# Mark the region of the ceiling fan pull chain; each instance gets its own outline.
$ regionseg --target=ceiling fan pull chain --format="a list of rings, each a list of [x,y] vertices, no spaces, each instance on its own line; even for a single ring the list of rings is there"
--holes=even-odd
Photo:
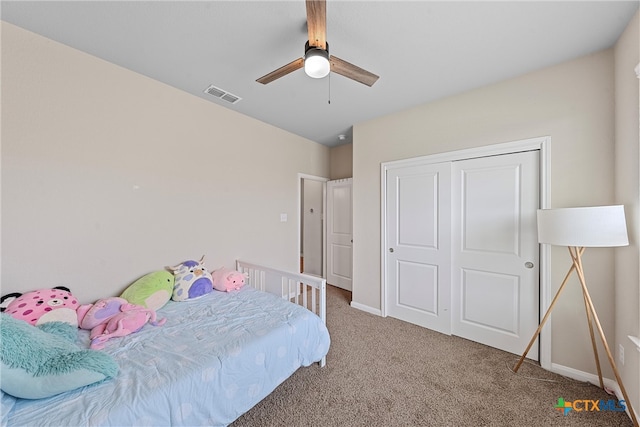
[[[331,75],[329,72],[328,79],[328,104],[332,103],[331,102],[330,100],[331,96]]]

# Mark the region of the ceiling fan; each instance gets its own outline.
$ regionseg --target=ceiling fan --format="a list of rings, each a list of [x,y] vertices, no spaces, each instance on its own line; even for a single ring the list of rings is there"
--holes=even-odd
[[[380,77],[372,73],[341,59],[329,54],[329,45],[326,40],[326,0],[306,0],[308,40],[305,44],[305,55],[255,80],[263,84],[267,84],[294,71],[304,67],[306,74],[314,78],[323,78],[331,71],[371,87]]]

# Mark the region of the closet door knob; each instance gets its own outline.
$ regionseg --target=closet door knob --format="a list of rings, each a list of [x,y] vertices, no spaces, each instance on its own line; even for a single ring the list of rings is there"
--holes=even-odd
[[[534,267],[534,264],[531,262],[527,262],[524,264],[526,268],[530,269]]]
[[[392,253],[394,252],[394,249],[393,248],[389,248],[389,252]]]

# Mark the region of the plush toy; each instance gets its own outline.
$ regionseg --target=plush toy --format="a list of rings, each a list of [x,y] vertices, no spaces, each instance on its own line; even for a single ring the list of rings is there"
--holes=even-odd
[[[150,310],[142,306],[127,303],[120,306],[120,312],[114,316],[110,317],[108,321],[93,328],[90,335],[91,342],[90,347],[93,349],[100,349],[104,348],[104,343],[111,338],[120,337],[139,331],[145,324],[149,323],[155,326],[162,326],[166,321],[166,319],[156,320],[156,314],[154,310]]]
[[[77,313],[78,327],[87,330],[94,330],[92,329],[102,326],[99,330],[100,334],[104,329],[104,325],[112,318],[120,313],[121,313],[121,307],[129,302],[125,299],[120,297],[110,297],[108,298],[101,299],[92,304],[88,304],[80,305],[76,311]]]
[[[61,286],[52,288],[43,289],[25,293],[12,293],[2,296],[0,303],[0,311],[5,313],[17,319],[23,320],[33,325],[40,325],[47,322],[59,321],[68,323],[76,327],[78,326],[76,311],[79,305],[77,299],[73,296],[68,288]]]
[[[164,306],[171,298],[174,286],[174,275],[170,272],[165,270],[161,270],[147,274],[140,278],[130,285],[127,288],[119,297],[126,299],[130,303],[140,305],[153,310],[157,310]]]
[[[224,291],[229,292],[233,290],[237,290],[241,288],[245,283],[245,281],[248,276],[246,273],[240,273],[239,271],[231,270],[224,267],[219,269],[212,272],[213,288],[220,291]]]
[[[175,301],[185,301],[201,297],[208,293],[212,292],[213,288],[211,275],[204,265],[204,254],[199,261],[190,260],[173,267],[166,268],[173,273],[175,277],[175,281],[171,299]]]

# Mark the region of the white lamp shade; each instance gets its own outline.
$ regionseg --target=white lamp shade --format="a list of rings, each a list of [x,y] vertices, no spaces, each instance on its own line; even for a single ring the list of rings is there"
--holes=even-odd
[[[581,247],[612,247],[629,245],[623,205],[610,206],[580,207],[575,208],[543,209],[537,211],[538,238],[539,242],[555,245]]]

